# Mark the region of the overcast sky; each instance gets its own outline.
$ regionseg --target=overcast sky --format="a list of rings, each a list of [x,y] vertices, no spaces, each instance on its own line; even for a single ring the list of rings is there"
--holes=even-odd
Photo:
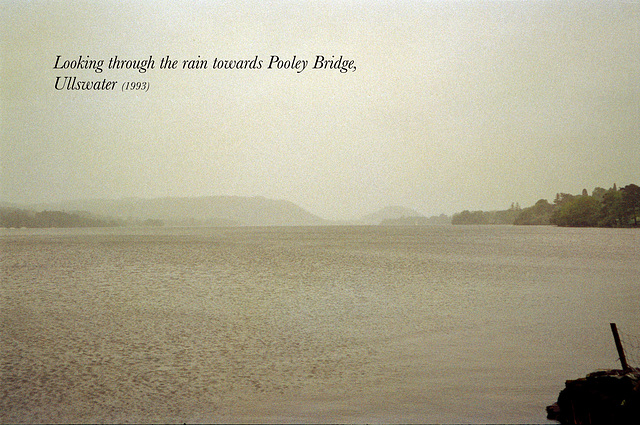
[[[507,209],[513,201],[527,207],[542,197],[551,201],[557,192],[575,193],[598,186],[640,184],[640,2],[489,2],[404,1],[358,2],[202,1],[198,2],[118,1],[70,2],[2,1],[2,54],[0,92],[2,106],[0,201],[24,203],[93,198],[235,195],[287,199],[324,218],[352,218],[389,205],[403,205],[428,215],[480,209]],[[156,68],[143,73],[132,70],[53,70],[57,55],[63,60],[92,59],[146,59],[152,54]],[[83,81],[119,81],[112,91],[55,90],[56,77],[67,76]],[[263,59],[262,70],[212,70],[213,59],[254,59]],[[354,60],[355,72],[310,69],[317,55]],[[305,71],[266,69],[271,55],[312,61]],[[181,70],[183,59],[207,58],[209,69]],[[122,92],[122,81],[150,82],[148,92]],[[167,56],[180,61],[177,70],[159,70],[160,59]]]

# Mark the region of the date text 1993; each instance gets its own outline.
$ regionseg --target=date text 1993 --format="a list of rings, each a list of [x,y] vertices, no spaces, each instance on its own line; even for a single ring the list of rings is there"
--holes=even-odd
[[[149,90],[150,84],[149,82],[123,82],[121,88],[122,86],[122,91],[142,91],[146,92]]]

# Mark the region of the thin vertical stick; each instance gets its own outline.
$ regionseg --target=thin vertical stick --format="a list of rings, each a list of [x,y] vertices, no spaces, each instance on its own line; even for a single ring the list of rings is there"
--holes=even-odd
[[[610,323],[611,328],[614,338],[619,357],[622,367],[625,371],[629,369],[624,351],[618,332],[617,327],[615,323]]]

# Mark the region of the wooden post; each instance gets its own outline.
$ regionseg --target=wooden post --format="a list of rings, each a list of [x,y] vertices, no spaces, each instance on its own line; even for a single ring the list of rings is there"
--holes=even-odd
[[[629,369],[624,351],[618,332],[617,327],[615,323],[610,323],[611,328],[618,353],[619,357],[622,367],[625,371]]]

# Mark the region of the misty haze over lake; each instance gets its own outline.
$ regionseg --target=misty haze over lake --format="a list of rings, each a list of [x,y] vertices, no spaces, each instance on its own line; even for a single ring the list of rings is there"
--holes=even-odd
[[[3,51],[0,84],[2,111],[0,201],[29,204],[88,199],[241,196],[288,200],[315,215],[331,220],[350,220],[396,204],[429,216],[469,210],[503,210],[514,202],[532,206],[539,198],[552,199],[557,192],[578,193],[584,188],[622,186],[640,181],[640,119],[640,5],[636,2],[455,2],[444,1],[348,2],[249,2],[140,1],[125,6],[102,0],[80,8],[57,2],[3,2]],[[148,60],[151,54],[158,63],[160,58],[245,59],[278,57],[311,60],[318,55],[354,59],[357,71],[264,69],[150,69],[142,74],[135,69],[74,70],[54,69],[57,60],[99,59]],[[150,83],[148,92],[55,91],[55,78],[70,75],[82,80],[106,79]]]

